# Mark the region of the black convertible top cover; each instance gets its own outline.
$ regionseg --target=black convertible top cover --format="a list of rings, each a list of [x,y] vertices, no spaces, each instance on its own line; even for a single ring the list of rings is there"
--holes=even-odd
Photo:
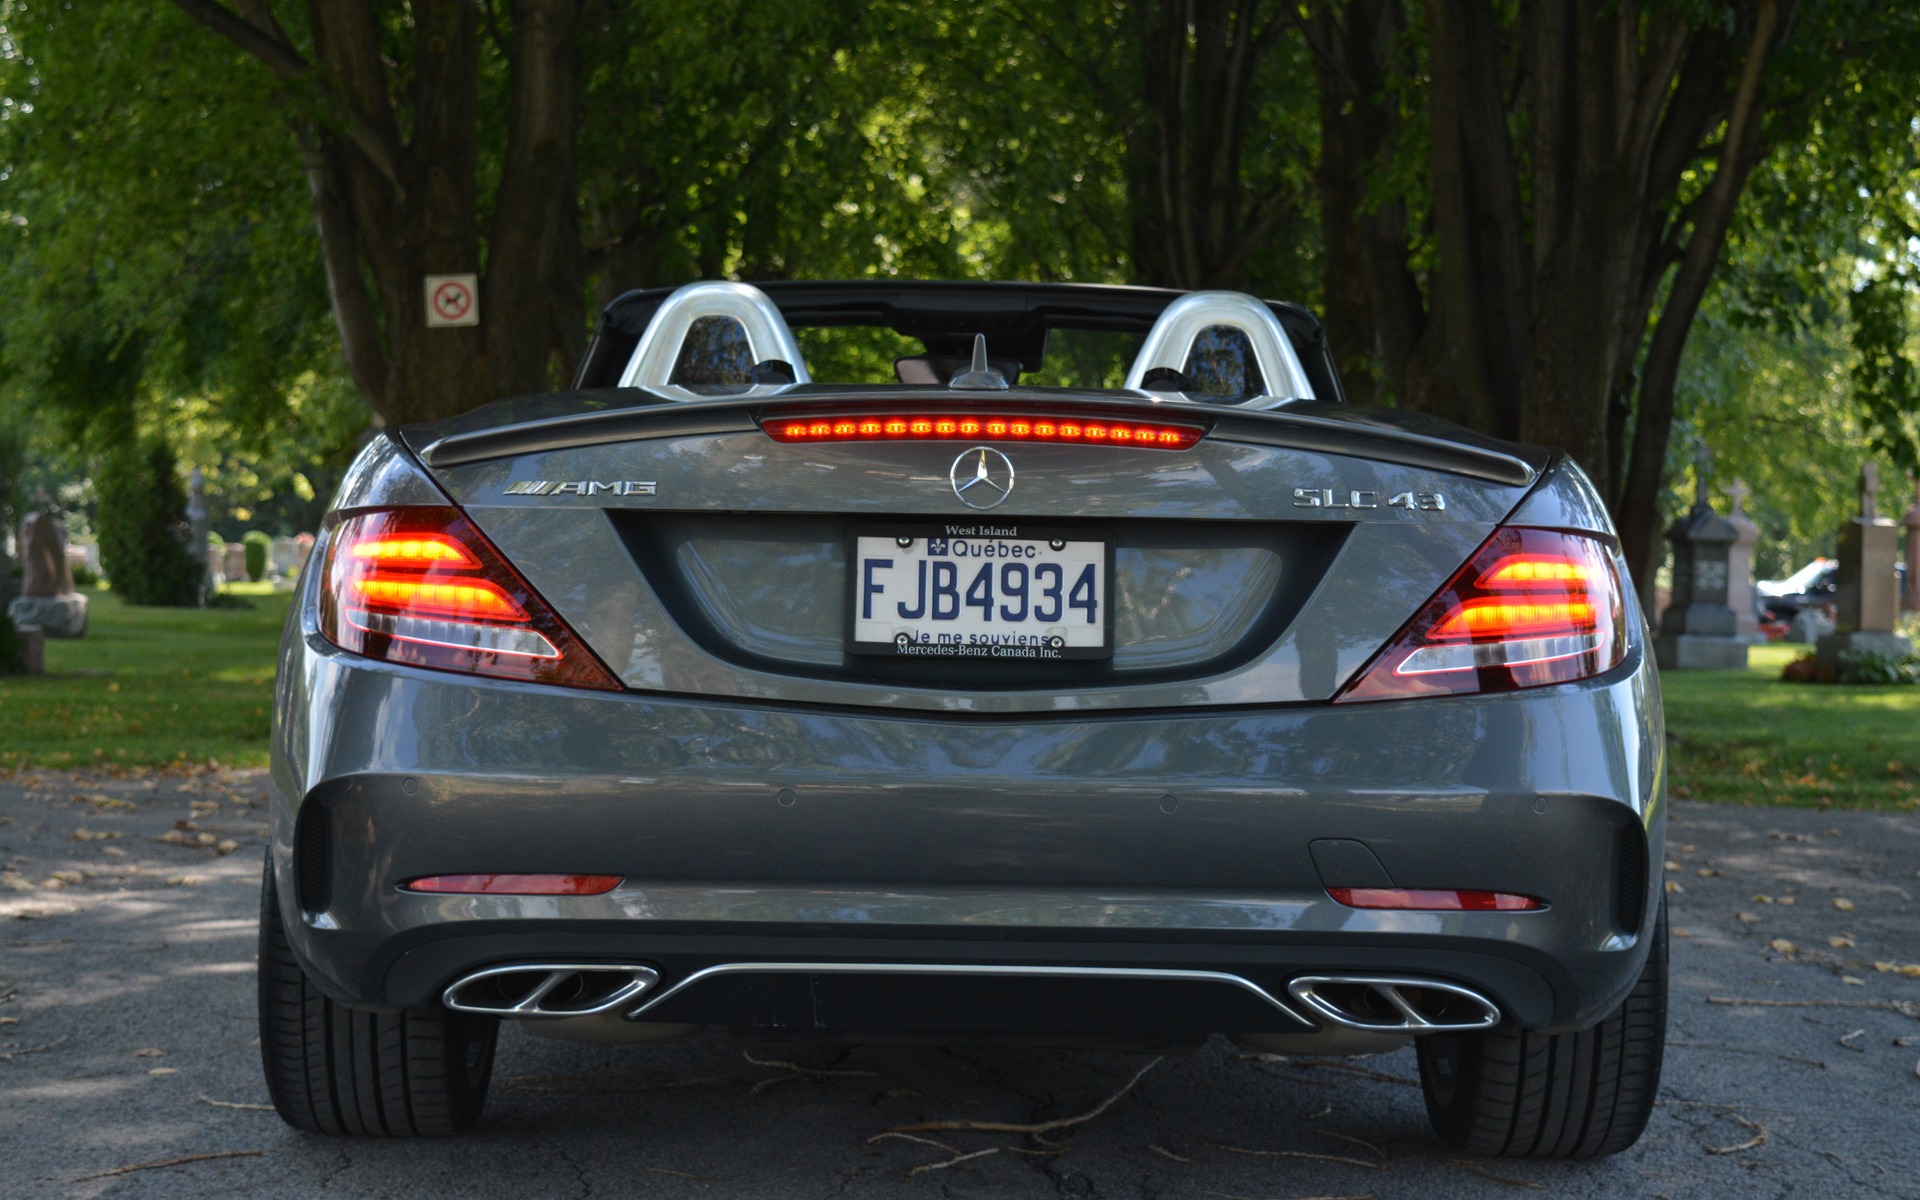
[[[1064,329],[1146,334],[1168,304],[1188,293],[1173,289],[1091,284],[876,280],[816,282],[792,281],[752,282],[778,306],[790,328],[863,326],[888,328],[921,341],[930,355],[963,355],[970,351],[975,335],[985,333],[995,358],[1016,359],[1028,373],[1041,366],[1048,330]],[[613,387],[658,307],[676,289],[664,287],[626,292],[608,304],[574,382],[577,388]],[[1319,400],[1345,402],[1321,322],[1297,304],[1271,300],[1266,302],[1285,329]]]

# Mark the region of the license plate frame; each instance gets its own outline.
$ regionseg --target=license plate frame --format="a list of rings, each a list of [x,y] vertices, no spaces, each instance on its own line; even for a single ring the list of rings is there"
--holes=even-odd
[[[1019,521],[934,522],[863,524],[848,527],[847,538],[845,648],[850,655],[1007,663],[1010,669],[1067,661],[1108,661],[1114,653],[1114,538],[1108,529],[1035,524]],[[973,563],[1008,565],[1025,562],[1030,568],[1027,611],[1037,608],[1030,569],[1046,562],[1062,565],[1061,616],[1081,616],[1082,606],[1067,606],[1078,577],[1065,569],[1095,565],[1093,596],[1096,609],[1093,620],[1067,630],[1062,625],[1040,626],[1033,620],[1006,623],[1021,627],[1000,632],[1044,638],[1063,635],[1060,642],[966,641],[980,622],[971,618],[949,632],[962,636],[960,641],[926,640],[916,635],[936,633],[930,598],[916,593],[924,617],[912,618],[868,616],[867,602],[901,603],[887,594],[865,595],[865,586],[891,580],[863,579],[862,538],[890,542],[892,552],[918,551],[908,562],[955,561],[960,614],[978,613],[978,603],[965,603],[966,591],[979,575]],[[1033,558],[1006,552],[934,555],[932,541],[1041,545]],[[1001,615],[1003,570],[994,571],[990,586],[993,615]],[[890,627],[884,639],[872,635],[882,621]],[[1098,644],[1086,644],[1086,630],[1098,630]],[[900,634],[909,629],[917,636],[909,641]],[[917,588],[923,592],[927,583],[916,578]]]

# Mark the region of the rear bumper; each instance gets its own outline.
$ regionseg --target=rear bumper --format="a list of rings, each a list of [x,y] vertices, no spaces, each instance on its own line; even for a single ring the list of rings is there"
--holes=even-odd
[[[1638,977],[1658,895],[1664,814],[1658,685],[1641,655],[1597,682],[1494,696],[1378,704],[1003,720],[739,705],[645,695],[578,694],[370,663],[295,633],[286,644],[274,758],[272,859],[295,954],[334,998],[366,1008],[429,1005],[458,974],[494,963],[550,958],[644,962],[660,969],[662,990],[716,964],[765,962],[1053,965],[1230,973],[1280,997],[1293,976],[1344,971],[1425,975],[1476,987],[1527,1027],[1585,1026],[1614,1006]],[[872,990],[797,973],[682,988],[645,1020],[871,1028]],[[1086,985],[1085,1025],[1141,1033],[1292,1030],[1300,1023],[1242,988],[1189,987],[1132,989]],[[1379,881],[1329,878],[1309,847],[1318,838],[1364,842],[1394,886],[1516,891],[1548,902],[1532,913],[1367,912],[1336,905],[1324,889]],[[416,896],[398,887],[418,875],[492,871],[618,873],[626,883],[600,897]],[[990,1002],[1019,989],[923,986],[896,978],[880,991],[905,1027],[1018,1026],[1020,1006]]]

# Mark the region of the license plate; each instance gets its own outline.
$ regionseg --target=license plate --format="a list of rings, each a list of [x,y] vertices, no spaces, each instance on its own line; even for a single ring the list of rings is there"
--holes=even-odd
[[[936,527],[862,528],[852,534],[849,649],[855,653],[903,657],[995,659],[1011,663],[1110,658],[1112,654],[1109,592],[1111,541],[1086,530],[1057,530],[1006,523]]]

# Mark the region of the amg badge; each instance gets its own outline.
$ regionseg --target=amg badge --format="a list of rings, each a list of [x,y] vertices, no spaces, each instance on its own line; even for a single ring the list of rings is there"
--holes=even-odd
[[[559,496],[564,495],[593,496],[603,494],[621,496],[653,496],[657,485],[651,481],[520,481],[509,484],[503,491],[507,495]]]

